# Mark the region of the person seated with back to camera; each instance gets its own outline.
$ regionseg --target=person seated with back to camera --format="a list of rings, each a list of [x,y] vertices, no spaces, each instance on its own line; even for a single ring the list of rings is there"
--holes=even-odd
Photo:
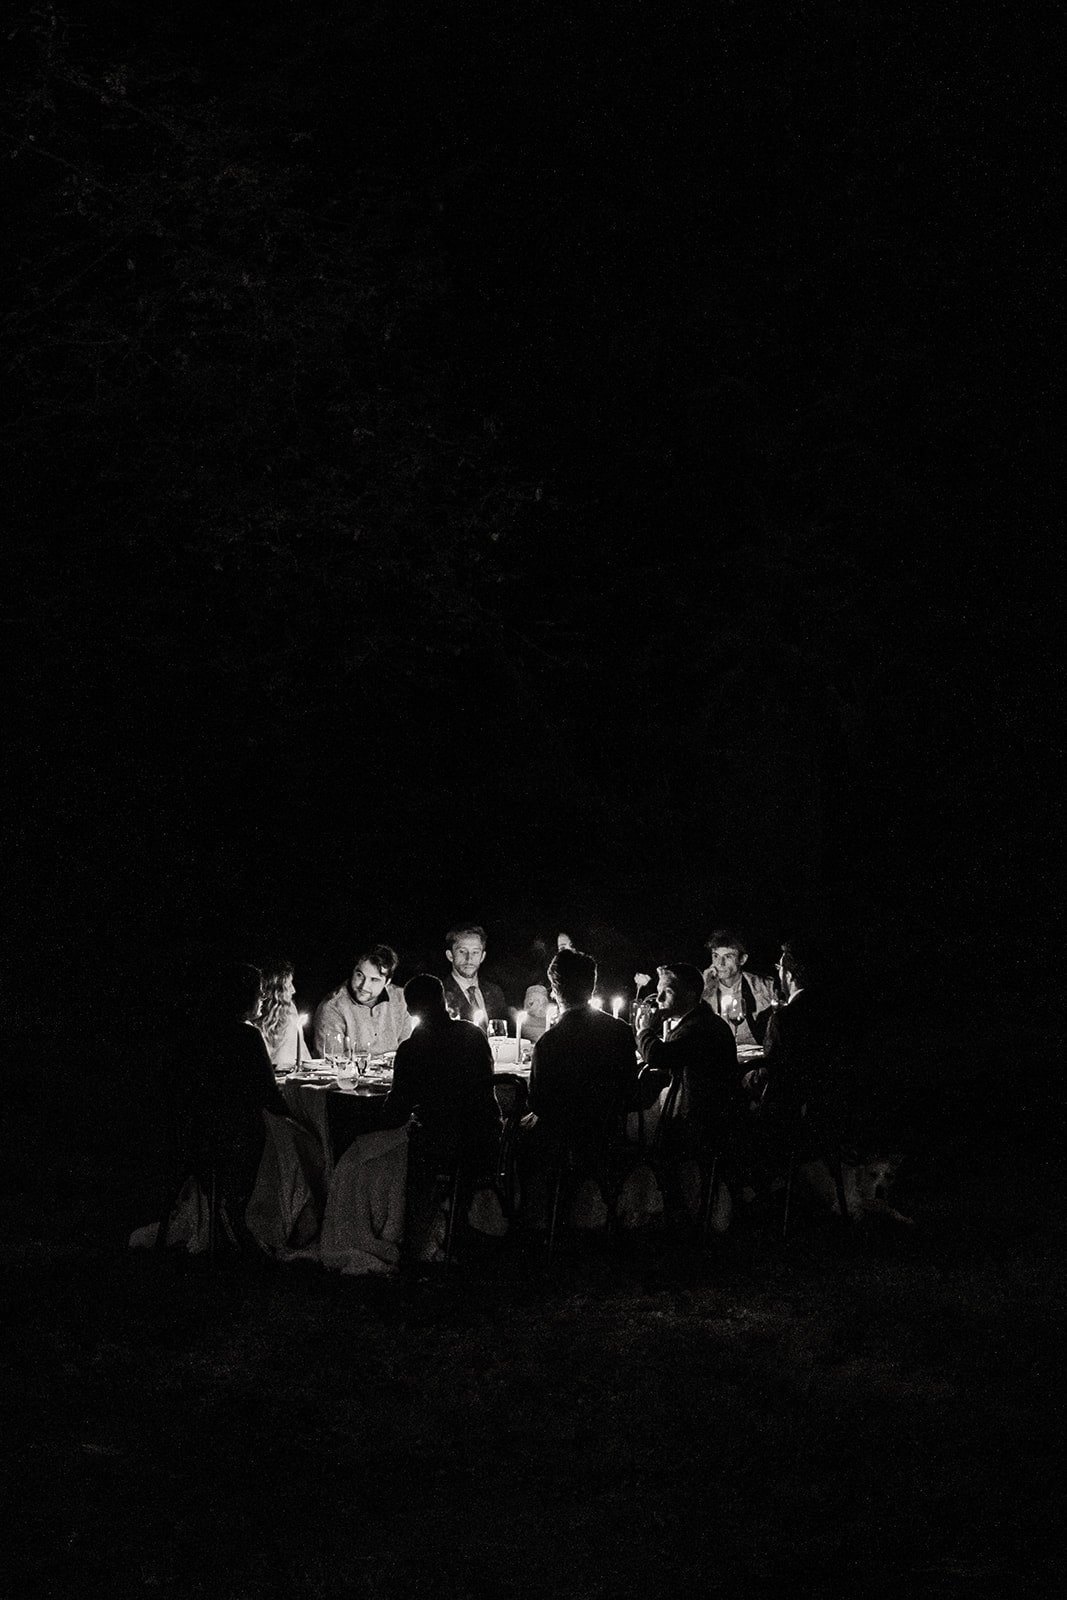
[[[253,1190],[265,1140],[262,1111],[285,1117],[288,1110],[277,1086],[263,1035],[253,1022],[261,991],[261,973],[249,964],[233,962],[222,970],[207,994],[200,1017],[183,1046],[182,1055],[185,1065],[180,1091],[186,1098],[184,1109],[193,1148],[214,1156],[218,1190],[225,1201],[228,1218],[240,1242],[254,1248],[244,1226],[245,1208]]]
[[[495,1178],[502,1120],[494,1093],[492,1053],[483,1028],[452,1018],[446,1008],[443,985],[438,977],[425,973],[412,978],[403,990],[409,1013],[419,1024],[396,1051],[392,1085],[380,1115],[382,1128],[400,1127],[414,1116],[418,1130],[409,1153],[407,1238],[409,1250],[418,1257],[426,1245],[436,1206],[435,1176],[461,1158],[467,1171],[460,1198],[463,1215],[472,1191]]]
[[[765,1035],[763,1063],[745,1076],[745,1088],[758,1100],[762,1117],[771,1119],[794,1115],[803,1104],[822,1117],[836,1117],[843,1108],[845,1078],[837,1058],[843,1039],[833,1000],[821,978],[817,945],[794,937],[783,944],[777,967],[787,1002],[773,1012]]]
[[[350,978],[318,1004],[314,1017],[315,1054],[320,1057],[324,1056],[328,1034],[341,1035],[354,1050],[378,1054],[393,1052],[412,1034],[412,1024],[402,989],[389,982],[398,962],[397,952],[387,945],[378,943],[367,947],[357,956]]]
[[[536,1226],[542,1222],[549,1167],[565,1148],[571,1150],[579,1163],[596,1170],[614,1128],[619,1125],[638,1085],[633,1035],[629,1025],[590,1006],[598,972],[592,956],[562,946],[550,962],[548,973],[553,998],[560,1009],[560,1019],[535,1042],[532,1056],[528,1114],[523,1120],[519,1162],[523,1177],[525,1221]]]
[[[272,1065],[277,1068],[297,1065],[308,1053],[304,1043],[301,1025],[294,1003],[294,967],[287,959],[275,958],[262,966],[258,1005],[254,1020],[265,1042]]]
[[[479,971],[486,956],[486,935],[483,927],[473,924],[461,924],[449,930],[446,936],[446,958],[449,964],[449,971],[444,983],[445,1004],[453,1015],[464,1021],[472,1021],[477,1012],[482,1011],[489,1020],[507,1020],[508,1011],[504,993],[496,983],[479,980]]]
[[[705,943],[712,962],[704,972],[703,998],[713,1012],[729,1021],[735,1033],[737,1047],[761,1046],[777,997],[774,981],[747,970],[748,953],[743,936],[735,930],[724,928],[713,932]]]
[[[690,963],[676,962],[659,966],[657,993],[639,1004],[635,1020],[638,1052],[646,1065],[640,1079],[656,1093],[673,1085],[677,1088],[668,1112],[670,1120],[660,1132],[658,1142],[671,1163],[696,1162],[718,1144],[733,1124],[738,1105],[738,1061],[733,1029],[703,1000],[704,974]],[[671,1167],[669,1171],[674,1192],[666,1197],[676,1211],[683,1203],[691,1213],[695,1211],[700,1187],[686,1186]]]

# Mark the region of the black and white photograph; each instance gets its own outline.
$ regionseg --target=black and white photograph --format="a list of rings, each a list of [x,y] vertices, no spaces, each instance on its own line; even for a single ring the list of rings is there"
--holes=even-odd
[[[6,1051],[0,1254],[11,1339],[4,1380],[10,1595],[109,1600],[608,1600],[776,1594],[960,1597],[1061,1593],[1065,1170],[1061,858],[1064,728],[1059,247],[1062,33],[1045,13],[986,3],[381,0],[14,0],[0,31],[0,151],[5,193],[0,410],[4,507]]]

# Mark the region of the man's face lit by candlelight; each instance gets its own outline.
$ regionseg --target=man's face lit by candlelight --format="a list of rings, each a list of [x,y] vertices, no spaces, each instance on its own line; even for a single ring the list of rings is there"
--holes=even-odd
[[[657,991],[657,1004],[662,1014],[672,1017],[681,1016],[690,1008],[691,1001],[689,996],[680,989],[673,973],[665,971],[660,973]]]
[[[351,988],[358,1004],[371,1005],[378,998],[386,984],[386,975],[379,967],[365,958],[354,968],[351,979]]]
[[[485,951],[484,945],[478,937],[471,935],[463,935],[446,953],[456,976],[468,984],[475,978],[484,959]]]
[[[711,964],[718,983],[725,987],[732,987],[736,982],[747,959],[735,946],[715,946],[711,952]]]

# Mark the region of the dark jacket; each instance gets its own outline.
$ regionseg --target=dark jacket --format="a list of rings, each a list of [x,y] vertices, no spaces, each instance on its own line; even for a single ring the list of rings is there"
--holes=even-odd
[[[632,1029],[625,1023],[588,1006],[568,1011],[535,1042],[532,1059],[529,1106],[559,1137],[571,1143],[603,1140],[635,1091],[637,1079],[637,1066]]]
[[[762,1108],[767,1111],[794,1110],[804,1103],[815,1102],[819,1107],[830,1106],[839,1098],[842,1077],[838,1054],[843,1042],[842,1030],[836,1024],[831,999],[824,991],[815,988],[801,990],[786,1004],[773,1013],[765,1036],[763,1071],[767,1085]]]
[[[508,1009],[504,994],[499,986],[489,981],[482,982],[479,978],[477,985],[484,1001],[487,1017],[491,1019],[506,1020],[508,1016]],[[444,993],[446,1005],[460,1020],[470,1021],[470,1010],[464,990],[456,981],[451,971],[444,981]]]
[[[276,1083],[264,1039],[257,1029],[239,1021],[225,1021],[209,1031],[200,1030],[185,1042],[186,1073],[184,1085],[187,1103],[177,1136],[186,1147],[214,1155],[222,1194],[238,1209],[252,1191],[264,1141],[263,1110],[285,1117],[288,1111]]]
[[[663,1085],[678,1079],[678,1092],[673,1104],[672,1119],[678,1125],[690,1125],[696,1130],[707,1130],[734,1108],[739,1086],[739,1070],[733,1029],[702,1000],[676,1024],[664,1041],[656,1025],[643,1029],[638,1036],[638,1049],[650,1072],[661,1079]]]
[[[426,1018],[410,1037],[399,1046],[394,1061],[393,1083],[382,1110],[382,1127],[401,1127],[414,1112],[419,1123],[422,1150],[433,1160],[449,1161],[465,1151],[482,1163],[490,1162],[500,1131],[500,1115],[494,1093],[492,1055],[484,1031],[467,1022],[454,1021],[446,1015],[439,1020]]]

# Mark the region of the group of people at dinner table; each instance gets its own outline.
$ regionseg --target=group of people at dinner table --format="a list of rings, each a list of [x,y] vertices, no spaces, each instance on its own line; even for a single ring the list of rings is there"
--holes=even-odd
[[[694,1216],[709,1152],[716,1151],[721,1182],[707,1204],[717,1230],[729,1226],[733,1190],[743,1177],[736,1130],[757,1119],[773,1127],[775,1106],[795,1105],[817,1071],[826,1022],[807,951],[793,943],[783,945],[775,980],[749,971],[744,937],[733,929],[716,929],[707,942],[709,965],[664,961],[652,974],[635,973],[638,997],[629,1021],[604,1009],[596,997],[597,962],[561,934],[543,982],[528,986],[516,1013],[499,986],[482,975],[487,947],[485,929],[472,923],[448,930],[444,977],[421,971],[402,987],[393,981],[399,958],[384,942],[368,945],[357,955],[347,980],[322,999],[313,1014],[311,1050],[294,1005],[294,972],[288,962],[231,968],[216,990],[209,1044],[191,1055],[189,1086],[203,1124],[210,1127],[220,1186],[239,1242],[249,1242],[244,1218],[263,1158],[263,1113],[290,1119],[291,1108],[281,1093],[289,1076],[313,1059],[389,1058],[392,1078],[377,1110],[378,1129],[407,1132],[404,1247],[424,1259],[440,1200],[439,1174],[463,1168],[463,1206],[479,1188],[498,1184],[502,1125],[488,1023],[507,1022],[509,1036],[529,1043],[528,1093],[517,1129],[516,1187],[522,1202],[513,1220],[534,1228],[544,1226],[549,1186],[564,1157],[572,1170],[596,1174],[612,1141],[631,1123],[656,1125],[657,1174],[669,1214]],[[525,1079],[524,1051],[508,1056],[507,1072]]]

